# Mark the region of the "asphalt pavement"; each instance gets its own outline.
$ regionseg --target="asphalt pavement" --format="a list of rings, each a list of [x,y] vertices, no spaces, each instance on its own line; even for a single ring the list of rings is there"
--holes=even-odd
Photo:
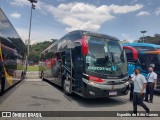
[[[50,84],[40,79],[25,79],[25,80],[21,82],[17,85],[8,91],[2,96],[0,96],[0,111],[131,111],[132,109],[132,102],[128,101],[129,95],[123,96],[106,98],[86,99],[80,97],[76,95],[69,96],[64,94],[61,88],[55,85]],[[146,103],[151,109],[153,111],[159,111],[160,109],[160,93],[157,93],[154,97],[154,103]],[[99,120],[103,119],[107,119],[108,118],[98,117],[93,118],[87,117],[88,118],[81,117],[77,118],[73,117],[72,118],[62,117],[57,117],[53,118],[32,118],[32,119],[43,120],[45,119],[49,119],[53,120],[58,119],[69,119],[67,120],[83,119],[87,120],[92,119]],[[109,119],[111,119],[115,120],[116,119],[121,119],[125,120],[130,119],[136,119],[134,118],[123,118],[113,117]],[[137,107],[139,111],[144,111],[141,107]],[[135,118],[138,119],[150,119],[152,118],[148,118],[144,117],[145,118]],[[5,120],[12,119],[10,118],[0,118]],[[12,118],[13,119],[17,120],[22,118]],[[24,119],[29,120],[31,119],[31,118],[23,118]],[[153,118],[151,119],[156,119],[158,120],[160,118]]]

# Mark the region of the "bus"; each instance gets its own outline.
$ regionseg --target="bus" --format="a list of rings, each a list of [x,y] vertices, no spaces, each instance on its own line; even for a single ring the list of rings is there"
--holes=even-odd
[[[129,61],[128,64],[129,75],[133,73],[133,69],[136,67],[141,68],[142,70],[142,74],[147,77],[148,72],[148,68],[151,67],[153,67],[155,72],[157,73],[158,77],[157,84],[157,88],[154,90],[160,90],[160,66],[159,68],[160,64],[160,45],[151,44],[147,43],[129,43],[127,44],[123,44],[124,48],[128,48],[129,47],[133,49],[131,50],[132,49],[128,50],[128,49],[125,50],[126,52],[128,60],[130,57],[130,53],[132,57],[133,52],[133,50],[135,54],[137,50],[137,60],[135,61]]]
[[[49,81],[50,82],[61,86],[66,94],[70,94],[74,93],[81,96],[85,98],[108,97],[126,95],[128,92],[128,84],[127,79],[128,81],[127,61],[125,53],[118,39],[104,34],[95,33],[87,31],[79,30],[70,32],[44,50],[41,54],[41,60],[44,64],[43,70],[41,71],[40,76],[41,78]]]
[[[26,47],[22,40],[5,14],[0,7],[0,94],[2,95],[4,92],[6,90],[17,83],[24,78],[25,74],[25,63]]]

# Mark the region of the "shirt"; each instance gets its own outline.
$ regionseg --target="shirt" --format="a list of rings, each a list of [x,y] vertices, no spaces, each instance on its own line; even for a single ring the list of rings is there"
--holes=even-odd
[[[132,76],[131,77],[133,78],[137,75],[134,73],[130,75]]]
[[[132,77],[132,81],[134,82],[134,92],[140,93],[143,85],[144,83],[148,83],[147,82],[145,78],[142,74],[138,74],[140,75],[136,75],[133,79]],[[143,93],[146,93],[146,89],[144,89]]]
[[[134,73],[130,75],[132,79],[133,78],[136,77],[136,74]],[[130,82],[133,84],[133,81]]]
[[[148,74],[148,82],[155,82],[156,79],[157,81],[157,74],[154,72],[152,72]]]

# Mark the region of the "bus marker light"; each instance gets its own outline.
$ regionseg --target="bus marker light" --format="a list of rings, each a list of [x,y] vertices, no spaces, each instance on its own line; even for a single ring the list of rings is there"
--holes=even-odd
[[[82,47],[82,53],[83,55],[87,55],[88,53],[88,43],[86,39],[87,39],[85,35],[84,35],[81,41]]]
[[[99,78],[92,76],[88,76],[88,80],[92,81],[93,82],[104,82],[104,80],[103,80],[100,78]]]

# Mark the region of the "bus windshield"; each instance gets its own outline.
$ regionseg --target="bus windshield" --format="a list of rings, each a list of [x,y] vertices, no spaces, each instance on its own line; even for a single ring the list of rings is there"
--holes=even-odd
[[[88,54],[86,57],[86,72],[91,73],[99,73],[105,75],[115,76],[119,76],[122,75],[127,74],[127,65],[126,56],[119,41],[111,40],[105,38],[101,38],[92,36],[88,36]]]

